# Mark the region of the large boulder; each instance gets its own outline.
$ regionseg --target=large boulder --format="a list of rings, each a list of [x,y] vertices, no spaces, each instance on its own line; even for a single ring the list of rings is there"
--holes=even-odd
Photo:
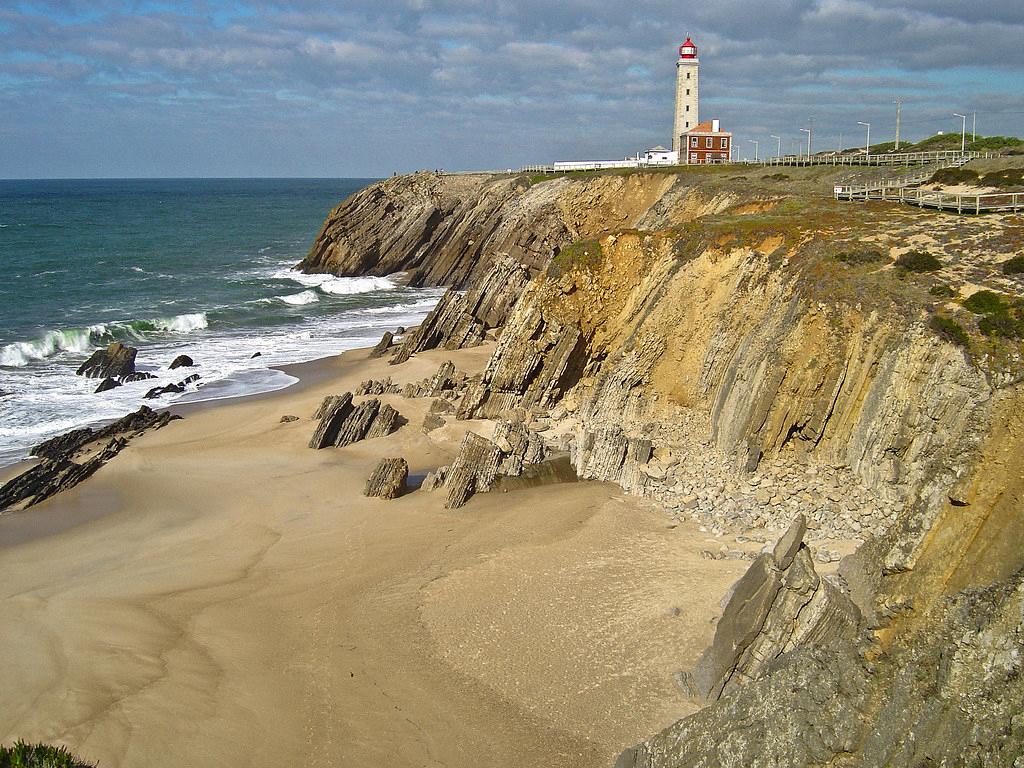
[[[320,421],[309,443],[309,447],[317,449],[333,446],[342,447],[364,439],[369,439],[386,436],[399,428],[404,421],[398,412],[389,405],[382,405],[378,399],[370,399],[354,405],[351,392],[343,394],[327,396],[322,402],[314,417]]]
[[[385,332],[379,342],[374,347],[369,354],[369,358],[379,358],[385,355],[387,352],[394,344],[392,332]]]
[[[112,378],[107,377],[101,382],[94,391],[94,393],[100,393],[108,391],[120,386],[122,386],[120,382]]]
[[[114,341],[106,348],[95,352],[77,369],[76,373],[90,378],[112,378],[119,379],[135,372],[135,361],[138,350]]]

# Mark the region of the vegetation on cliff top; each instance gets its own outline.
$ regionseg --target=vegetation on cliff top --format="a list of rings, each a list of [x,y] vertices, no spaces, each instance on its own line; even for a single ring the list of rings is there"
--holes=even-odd
[[[64,747],[38,744],[27,744],[18,740],[12,747],[0,746],[0,768],[93,768],[89,764],[82,762]]]

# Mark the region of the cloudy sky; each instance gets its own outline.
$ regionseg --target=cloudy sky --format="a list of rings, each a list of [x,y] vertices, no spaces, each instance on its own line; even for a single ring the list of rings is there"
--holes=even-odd
[[[1024,135],[1024,8],[1022,0],[544,0],[444,0],[226,1],[0,0],[0,178],[123,176],[376,176],[422,168],[499,168],[560,159],[615,158],[670,140],[675,50],[688,32],[701,48],[701,118],[720,117],[743,150],[775,148],[770,133],[784,136],[783,151],[791,151],[812,117],[816,149],[864,141],[859,120],[872,122],[872,141],[893,136],[896,97],[903,97],[904,137],[960,130],[953,112],[977,113],[978,133]]]

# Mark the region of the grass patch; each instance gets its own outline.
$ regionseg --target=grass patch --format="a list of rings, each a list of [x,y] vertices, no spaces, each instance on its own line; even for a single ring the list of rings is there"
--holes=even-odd
[[[930,295],[942,298],[952,298],[958,295],[958,291],[948,284],[940,283],[932,285],[929,289],[929,293]]]
[[[1024,273],[1024,255],[1017,255],[1002,264],[1001,270],[1004,274],[1011,275]]]
[[[972,312],[981,316],[978,322],[978,330],[986,336],[1013,339],[1024,338],[1024,303],[1018,300],[1011,305],[999,294],[989,290],[981,290],[964,300],[963,305]]]
[[[32,745],[19,741],[12,747],[0,746],[0,768],[93,768],[87,764],[79,760],[65,748],[47,745],[37,744]]]
[[[851,266],[855,266],[873,264],[883,261],[884,257],[879,251],[867,249],[860,249],[856,250],[840,252],[835,254],[834,258],[843,263]]]
[[[575,242],[562,248],[558,254],[551,259],[547,270],[550,277],[557,278],[569,271],[578,270],[593,271],[599,268],[603,263],[603,250],[600,242],[593,240],[584,240]]]
[[[895,262],[896,266],[909,272],[920,273],[935,271],[941,269],[943,265],[941,261],[934,255],[923,251],[913,251],[903,254],[898,257]]]
[[[780,181],[784,181],[789,180],[790,177],[786,174],[782,173],[775,173],[771,174],[767,174],[762,176],[762,180]]]
[[[965,348],[969,348],[970,344],[970,339],[967,333],[961,325],[956,321],[950,318],[940,315],[932,315],[930,322],[931,328],[942,338],[958,346]]]

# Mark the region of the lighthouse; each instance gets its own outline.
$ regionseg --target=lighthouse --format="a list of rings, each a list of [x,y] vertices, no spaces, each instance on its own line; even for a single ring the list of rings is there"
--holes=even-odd
[[[698,110],[698,83],[699,61],[697,54],[697,48],[688,35],[686,40],[679,48],[679,57],[676,63],[677,70],[675,112],[672,140],[672,149],[684,156],[686,148],[681,146],[681,136],[699,125]]]

